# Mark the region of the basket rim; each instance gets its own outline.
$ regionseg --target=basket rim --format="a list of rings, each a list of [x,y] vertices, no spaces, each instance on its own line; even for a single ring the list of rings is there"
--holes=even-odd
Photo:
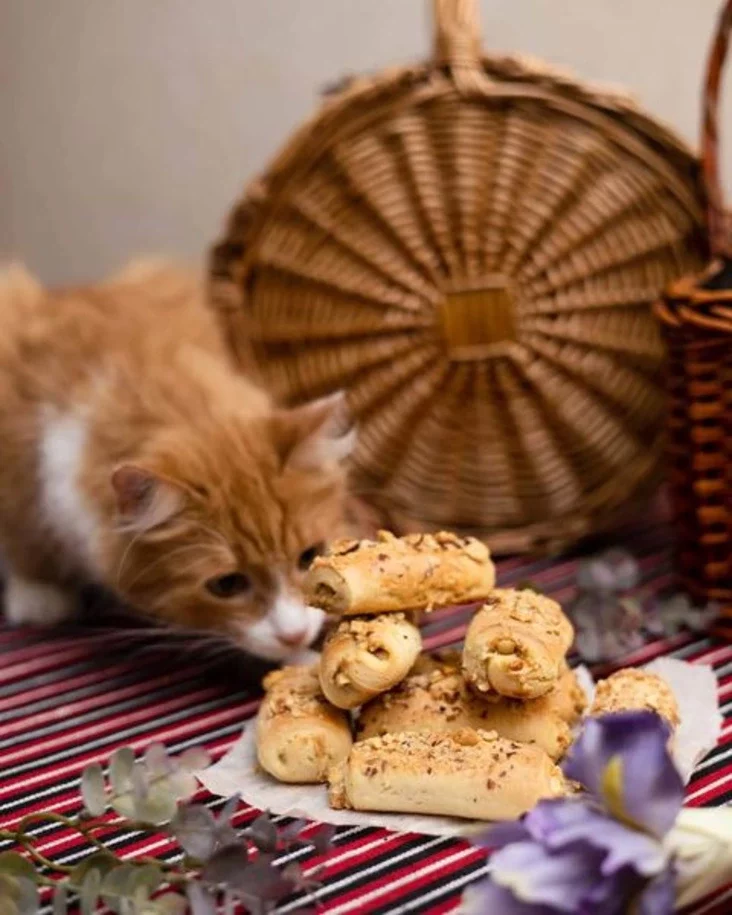
[[[722,301],[728,301],[732,303],[732,289],[712,289],[704,288],[704,284],[718,272],[722,264],[721,259],[715,259],[697,273],[683,276],[674,281],[669,285],[667,294],[670,298],[691,300],[700,305],[709,304],[716,304]]]
[[[243,304],[234,288],[245,272],[235,267],[248,243],[257,233],[269,202],[284,190],[310,152],[314,136],[330,138],[358,120],[359,108],[368,122],[378,118],[380,106],[391,105],[401,96],[405,109],[433,98],[455,93],[471,98],[456,88],[448,68],[432,59],[422,63],[386,69],[371,75],[355,77],[325,98],[315,112],[301,124],[281,147],[266,169],[247,184],[241,197],[231,208],[220,235],[210,251],[208,269],[212,303],[217,310],[229,316]],[[624,134],[628,143],[640,143],[669,175],[669,188],[674,182],[688,190],[686,205],[699,225],[703,223],[705,200],[699,160],[688,143],[669,127],[643,110],[628,94],[598,83],[582,82],[570,72],[548,64],[537,58],[521,54],[499,55],[484,54],[481,59],[482,70],[489,78],[490,93],[475,93],[474,98],[530,98],[530,92],[547,103],[576,105],[577,116],[583,108],[585,118],[607,116],[619,137]]]
[[[663,299],[655,304],[654,309],[656,315],[665,325],[678,329],[684,326],[691,326],[712,334],[732,334],[732,289],[713,289],[705,288],[704,284],[715,275],[725,259],[715,258],[700,272],[683,276],[671,283],[666,290]]]

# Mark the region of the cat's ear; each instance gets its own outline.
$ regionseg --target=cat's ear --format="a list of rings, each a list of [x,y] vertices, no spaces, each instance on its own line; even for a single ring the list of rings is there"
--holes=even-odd
[[[125,528],[138,532],[143,532],[163,524],[180,510],[184,501],[184,492],[173,483],[140,466],[133,464],[123,464],[115,469],[110,480],[116,496],[118,514]]]
[[[285,464],[287,468],[303,470],[316,470],[328,465],[339,464],[349,456],[356,444],[356,431],[342,391],[294,408],[276,411],[275,424]]]

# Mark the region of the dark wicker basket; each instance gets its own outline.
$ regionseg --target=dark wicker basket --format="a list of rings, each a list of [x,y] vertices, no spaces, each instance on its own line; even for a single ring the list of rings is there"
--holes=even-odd
[[[718,107],[720,83],[732,22],[732,0],[726,0],[709,60],[704,100],[702,159],[707,192],[710,245],[714,260],[702,274],[675,281],[656,310],[664,326],[669,353],[668,380],[670,399],[669,430],[670,484],[677,531],[677,566],[683,585],[696,600],[720,602],[723,616],[732,617],[732,237],[729,214],[724,211],[718,168]]]

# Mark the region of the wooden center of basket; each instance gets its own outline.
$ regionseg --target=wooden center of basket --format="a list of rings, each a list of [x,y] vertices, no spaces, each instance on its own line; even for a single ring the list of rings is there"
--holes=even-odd
[[[508,281],[503,276],[485,278],[478,286],[447,291],[439,307],[441,327],[450,359],[457,361],[479,360],[495,355],[501,344],[516,340],[515,305]]]

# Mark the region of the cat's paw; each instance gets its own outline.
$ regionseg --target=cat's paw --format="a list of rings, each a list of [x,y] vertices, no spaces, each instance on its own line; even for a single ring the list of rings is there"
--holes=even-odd
[[[11,574],[5,585],[4,603],[5,615],[8,624],[16,625],[53,626],[73,615],[76,605],[75,595],[51,584],[27,580]]]

